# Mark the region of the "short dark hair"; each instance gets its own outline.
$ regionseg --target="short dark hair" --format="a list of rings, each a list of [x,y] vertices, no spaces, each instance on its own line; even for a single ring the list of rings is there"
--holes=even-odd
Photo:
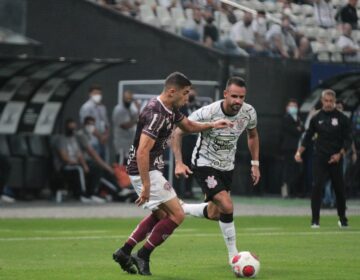
[[[103,88],[99,85],[97,84],[93,84],[89,87],[88,91],[90,94],[93,90],[97,90],[101,91],[102,89]]]
[[[245,87],[246,89],[246,83],[244,79],[238,76],[234,76],[229,78],[226,84],[226,88],[227,88],[231,85],[234,84],[240,87]]]
[[[91,116],[86,116],[84,119],[83,123],[85,124],[90,121],[95,122],[95,118]]]
[[[71,123],[76,123],[76,121],[72,118],[67,118],[65,121],[65,127],[66,127]]]
[[[292,98],[288,99],[288,100],[287,104],[291,103],[295,103],[298,104],[298,103],[297,99],[293,98]]]
[[[165,83],[165,88],[167,88],[171,86],[174,86],[181,89],[185,87],[190,86],[192,85],[189,79],[183,74],[179,72],[173,72],[166,78]]]

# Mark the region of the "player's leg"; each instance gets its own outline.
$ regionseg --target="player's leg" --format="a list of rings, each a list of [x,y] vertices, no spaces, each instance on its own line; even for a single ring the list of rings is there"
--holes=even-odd
[[[162,244],[174,231],[182,222],[184,219],[185,215],[179,201],[177,197],[175,197],[159,205],[160,210],[167,214],[166,217],[162,218],[154,227],[152,231],[147,240],[143,246],[137,253],[132,255],[133,262],[137,267],[140,274],[145,275],[151,275],[149,266],[149,262],[150,256],[154,249]]]
[[[221,191],[213,196],[212,200],[217,206],[220,213],[219,221],[219,225],[224,238],[225,243],[228,250],[229,262],[230,264],[233,257],[238,254],[238,250],[236,246],[236,234],[235,225],[233,219],[233,204],[229,192],[225,191]]]
[[[191,204],[183,202],[182,204],[181,204],[184,211],[185,215],[189,215],[195,217],[202,218],[206,218],[206,219],[218,221],[220,216],[220,212],[217,205],[210,201],[208,202],[195,204]]]

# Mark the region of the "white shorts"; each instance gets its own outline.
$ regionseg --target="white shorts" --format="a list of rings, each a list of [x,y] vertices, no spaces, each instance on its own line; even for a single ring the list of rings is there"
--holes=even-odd
[[[172,199],[177,196],[173,188],[167,180],[166,180],[161,172],[157,170],[149,171],[150,181],[150,195],[149,202],[143,204],[143,209],[148,209],[152,211],[157,210],[159,205],[168,201]],[[131,182],[137,194],[140,195],[142,188],[142,184],[140,175],[130,176]]]

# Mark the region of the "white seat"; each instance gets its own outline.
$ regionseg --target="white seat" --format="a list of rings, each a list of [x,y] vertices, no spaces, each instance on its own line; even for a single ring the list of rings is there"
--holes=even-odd
[[[314,15],[314,10],[312,6],[307,4],[303,4],[305,5],[302,5],[302,11],[304,15],[309,17]]]
[[[193,9],[189,8],[188,8],[186,9],[185,10],[185,14],[187,19],[193,19]]]
[[[274,2],[270,1],[265,1],[264,3],[264,7],[265,11],[269,12],[271,13],[276,11],[277,9],[276,4]]]
[[[178,31],[185,25],[186,19],[184,14],[184,10],[180,7],[175,7],[171,8],[171,13],[172,19],[175,25],[177,31]]]
[[[226,34],[230,31],[231,25],[229,21],[228,20],[227,16],[223,13],[219,11],[215,11],[214,15],[215,19],[215,24],[218,28],[219,30],[222,34]]]
[[[152,9],[149,5],[145,4],[146,5],[141,5],[139,9],[140,15],[140,20],[145,23],[159,27],[159,22]]]
[[[236,16],[237,21],[241,21],[242,20],[244,15],[244,11],[243,11],[239,9],[235,9],[234,12],[235,18]]]
[[[156,10],[158,21],[159,19],[160,26],[161,28],[169,31],[173,31],[174,30],[172,17],[170,15],[169,11],[163,6],[156,6]]]

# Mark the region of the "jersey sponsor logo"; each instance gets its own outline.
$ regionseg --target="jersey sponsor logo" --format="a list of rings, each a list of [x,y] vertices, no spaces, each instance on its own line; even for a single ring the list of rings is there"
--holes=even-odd
[[[336,118],[332,118],[331,120],[331,124],[334,126],[338,126],[338,119]]]
[[[206,182],[209,189],[212,189],[216,187],[218,183],[216,179],[215,180],[214,176],[208,176],[206,180],[204,181]]]
[[[213,143],[214,143],[213,147],[215,151],[224,150],[230,150],[234,148],[234,142],[233,142],[236,138],[236,136],[228,135],[230,136],[218,135],[214,138]]]

